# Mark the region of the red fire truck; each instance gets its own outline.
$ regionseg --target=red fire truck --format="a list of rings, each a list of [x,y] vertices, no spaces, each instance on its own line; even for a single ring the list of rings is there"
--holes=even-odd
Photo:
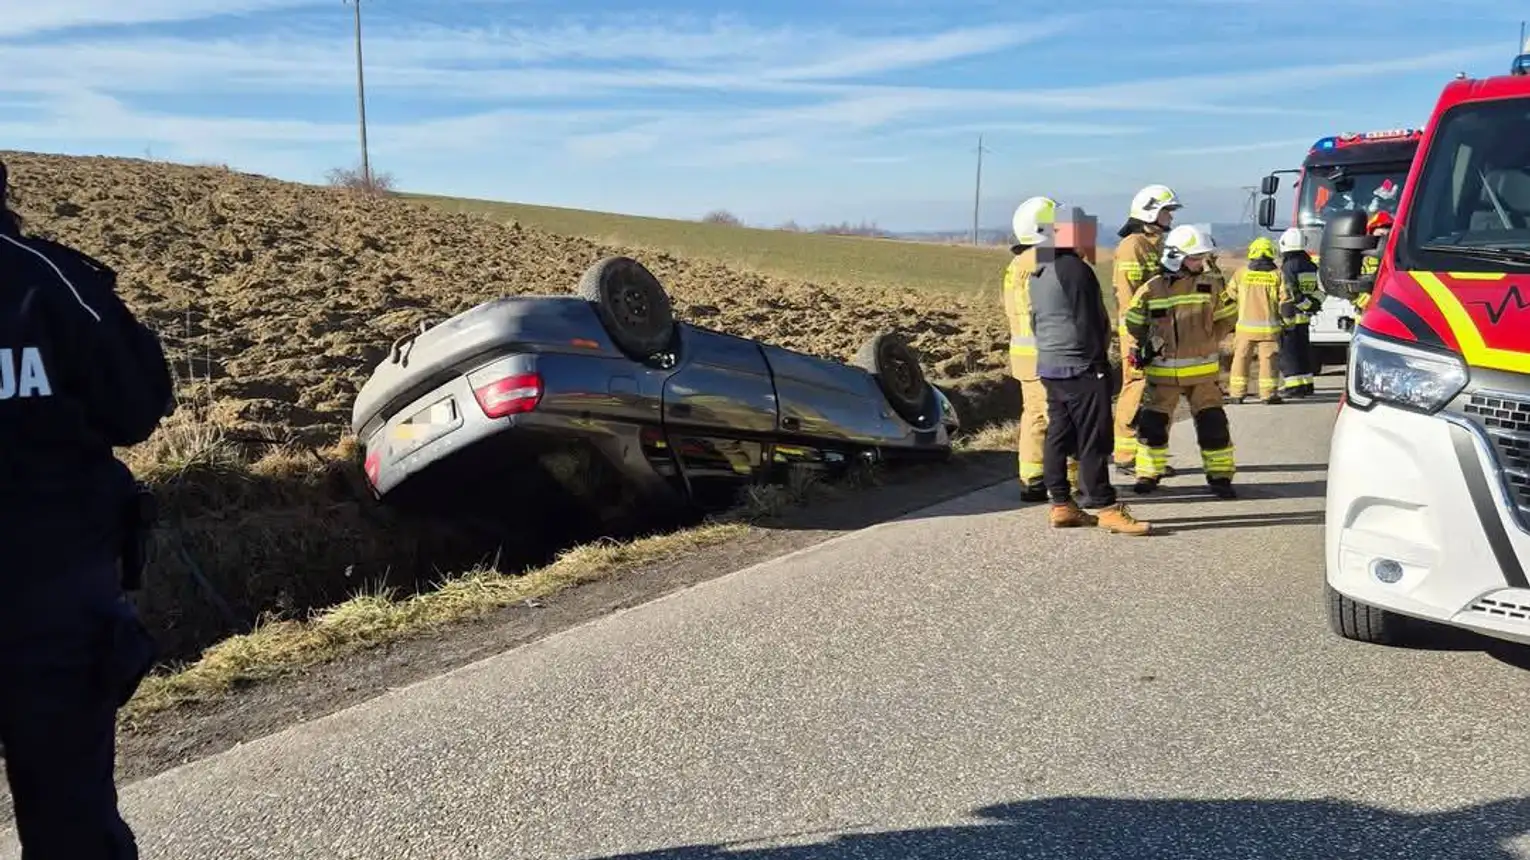
[[[1327,217],[1321,241],[1321,276],[1342,295],[1371,295],[1351,341],[1346,388],[1333,430],[1327,476],[1325,545],[1326,577],[1332,626],[1344,638],[1395,644],[1411,638],[1418,621],[1467,629],[1502,639],[1530,643],[1530,78],[1517,60],[1508,76],[1451,81],[1440,95],[1404,185],[1393,228],[1383,241],[1367,234],[1364,212],[1347,210]],[[1366,258],[1377,259],[1375,273],[1367,273]]]
[[[1407,128],[1392,130],[1342,134],[1319,139],[1310,148],[1299,169],[1277,170],[1262,179],[1258,219],[1260,226],[1273,231],[1295,226],[1302,231],[1307,250],[1317,259],[1323,224],[1338,212],[1362,211],[1368,216],[1382,210],[1395,214],[1402,186],[1423,135],[1422,130]],[[1310,339],[1320,363],[1342,363],[1359,311],[1346,299],[1328,296],[1310,324]],[[1276,197],[1280,174],[1296,174],[1293,212],[1290,224],[1276,226]]]

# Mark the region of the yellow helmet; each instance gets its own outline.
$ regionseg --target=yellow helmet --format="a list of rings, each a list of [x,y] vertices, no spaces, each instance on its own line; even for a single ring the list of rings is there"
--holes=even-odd
[[[1251,260],[1255,259],[1264,258],[1272,260],[1276,259],[1276,249],[1274,244],[1269,238],[1263,237],[1259,237],[1250,243],[1247,252],[1247,258]]]

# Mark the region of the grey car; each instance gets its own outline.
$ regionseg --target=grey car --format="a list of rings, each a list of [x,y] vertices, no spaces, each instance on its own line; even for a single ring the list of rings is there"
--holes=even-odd
[[[744,485],[777,480],[789,469],[836,470],[856,462],[947,458],[959,422],[948,398],[926,380],[916,352],[893,331],[870,338],[852,362],[842,363],[675,320],[667,293],[652,272],[630,257],[609,257],[589,267],[572,295],[511,297],[488,302],[397,340],[357,395],[351,426],[364,447],[366,477],[377,498],[402,508],[437,514],[452,510],[531,521],[576,517],[600,521],[639,512],[668,513],[729,504]]]

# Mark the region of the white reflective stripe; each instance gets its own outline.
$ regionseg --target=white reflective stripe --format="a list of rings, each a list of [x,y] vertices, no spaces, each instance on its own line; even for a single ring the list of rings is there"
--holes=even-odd
[[[0,238],[18,248],[35,256],[44,262],[58,277],[63,284],[69,289],[80,306],[93,317],[96,322],[101,322],[101,315],[87,303],[76,288],[53,261],[39,251],[1,232]]]
[[[1155,358],[1150,366],[1165,368],[1181,368],[1211,364],[1220,365],[1220,353],[1208,357],[1168,358]]]
[[[1036,342],[1035,336],[1011,336],[1010,341],[1010,346],[1034,346]]]

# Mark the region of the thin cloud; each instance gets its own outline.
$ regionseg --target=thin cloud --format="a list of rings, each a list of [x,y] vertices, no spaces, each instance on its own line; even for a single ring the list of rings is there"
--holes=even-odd
[[[0,39],[44,34],[72,28],[171,23],[201,20],[220,16],[239,15],[318,5],[314,0],[41,0],[37,2],[14,0],[0,17]]]

